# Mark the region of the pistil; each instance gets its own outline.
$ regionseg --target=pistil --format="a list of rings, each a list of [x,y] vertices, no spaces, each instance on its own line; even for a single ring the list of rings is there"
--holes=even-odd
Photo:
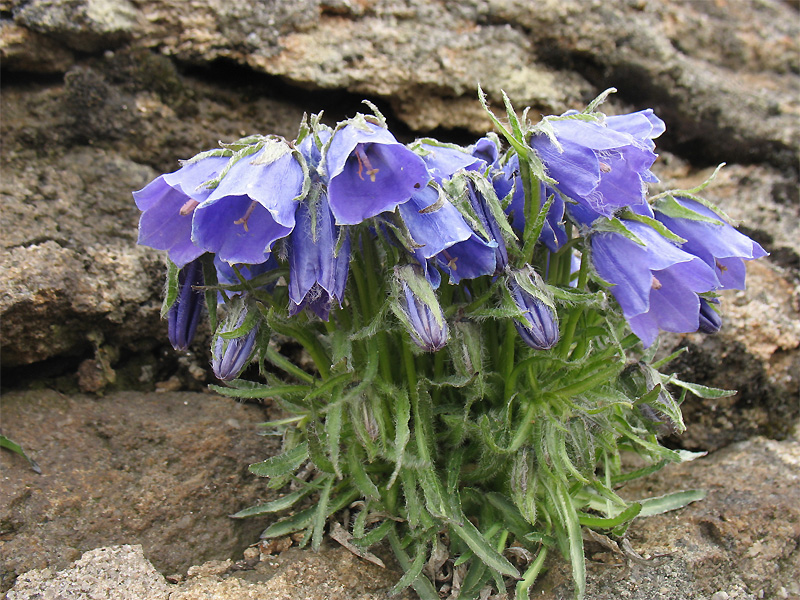
[[[366,173],[370,178],[371,182],[376,182],[376,175],[380,170],[377,168],[373,168],[366,154],[363,144],[358,144],[355,149],[355,152],[359,165],[358,175],[361,180],[364,180],[362,172],[366,166]]]
[[[243,225],[245,232],[249,232],[247,222],[257,204],[256,200],[251,202],[246,211],[244,215],[239,219],[233,222],[236,225]]]

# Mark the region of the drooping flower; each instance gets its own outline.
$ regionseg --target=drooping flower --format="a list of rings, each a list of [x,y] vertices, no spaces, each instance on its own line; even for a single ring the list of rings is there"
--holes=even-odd
[[[229,160],[227,156],[209,156],[188,161],[177,171],[159,176],[142,189],[132,193],[137,206],[143,212],[140,218],[138,243],[155,249],[168,251],[170,260],[179,267],[183,267],[204,253],[204,249],[194,244],[191,239],[192,217],[195,207],[209,197],[213,190],[204,187],[205,183],[217,177]]]
[[[499,274],[508,264],[508,255],[505,240],[503,234],[503,224],[509,232],[510,228],[504,215],[499,201],[490,182],[481,175],[476,173],[463,172],[456,175],[452,180],[459,196],[463,195],[465,199],[464,206],[474,220],[474,227],[487,243],[494,242],[493,251],[494,249],[495,269],[491,274]]]
[[[525,196],[520,173],[519,160],[518,155],[513,155],[502,168],[493,172],[492,182],[496,193],[499,198],[504,198],[512,194],[511,198],[506,210],[511,220],[511,224],[515,231],[520,235],[524,232],[526,220],[525,207]],[[544,183],[540,183],[539,198],[541,207],[552,194],[553,200],[548,212],[540,234],[540,241],[552,252],[556,252],[567,240],[563,221],[565,208],[565,204],[561,195]]]
[[[485,168],[487,164],[482,156],[477,156],[471,152],[471,148],[463,148],[453,144],[441,143],[431,139],[424,139],[416,142],[412,145],[424,161],[430,175],[435,182],[440,184],[445,180],[449,179],[457,172],[461,170],[478,170]],[[486,150],[482,144],[480,150]]]
[[[602,123],[569,117],[569,113],[548,121],[556,140],[543,133],[532,135],[529,143],[544,165],[548,175],[558,182],[555,187],[567,197],[585,205],[604,216],[610,217],[618,208],[646,204],[645,183],[658,181],[649,169],[657,157],[652,140],[664,132],[664,123],[649,109],[634,113],[606,118]]]
[[[419,347],[428,352],[433,352],[441,349],[446,345],[449,337],[449,330],[441,307],[430,284],[418,268],[410,265],[395,268],[395,284],[397,288],[397,296],[396,301],[392,303],[392,310],[401,322],[405,325],[413,340]]]
[[[674,199],[679,207],[689,212],[687,217],[682,217],[666,203],[656,205],[656,218],[673,232],[687,241],[681,245],[681,249],[700,258],[713,269],[723,289],[745,289],[745,260],[753,260],[767,255],[766,251],[756,242],[727,223],[713,210],[694,200],[679,197]]]
[[[335,225],[328,203],[327,195],[323,186],[317,198],[309,202],[303,202],[298,209],[296,226],[289,238],[288,249],[288,258],[290,271],[289,294],[290,302],[289,315],[295,315],[306,307],[327,322],[333,301],[341,305],[344,295],[349,270],[350,244],[348,234]],[[337,253],[336,247],[340,234],[345,237]]]
[[[202,260],[198,258],[190,262],[181,269],[178,275],[178,295],[167,314],[168,324],[168,339],[175,350],[184,351],[188,349],[194,339],[204,304],[204,292],[196,287],[204,285]]]
[[[698,294],[715,290],[720,284],[712,269],[701,259],[680,249],[668,241],[647,225],[632,221],[623,221],[625,227],[645,245],[641,245],[619,232],[597,231],[590,236],[592,264],[598,275],[612,285],[611,291],[618,302],[634,334],[638,336],[646,347],[650,346],[661,330],[675,332],[693,332],[699,329],[700,299]]]
[[[255,349],[255,344],[260,326],[260,317],[257,311],[250,306],[246,295],[234,297],[226,306],[228,310],[226,318],[220,325],[212,341],[212,370],[217,378],[224,381],[230,381],[238,377],[249,363]],[[223,336],[246,326],[250,327],[242,335],[231,338]]]
[[[438,193],[437,188],[427,186],[422,190],[415,193],[407,203],[401,204],[397,209],[417,247],[415,254],[422,257],[422,261],[433,259],[449,275],[451,283],[457,283],[462,279],[470,279],[495,273],[496,267],[495,250],[498,242],[484,240],[471,229],[459,211],[445,198]]]
[[[393,210],[399,205],[409,200],[414,192],[423,188],[430,179],[424,161],[412,151],[398,142],[388,130],[373,123],[362,116],[351,120],[336,130],[326,148],[323,163],[323,169],[328,187],[328,197],[330,209],[337,225],[355,225],[382,212]]]
[[[192,230],[192,239],[196,245],[216,254],[223,260],[230,263],[260,264],[266,260],[275,241],[288,235],[295,226],[295,213],[300,199],[308,192],[308,179],[302,159],[283,139],[269,138],[260,141],[263,145],[259,150],[236,161],[219,184],[202,204],[195,209]]]
[[[556,345],[560,338],[557,316],[550,300],[542,288],[542,281],[529,265],[524,268],[510,272],[507,280],[509,292],[514,303],[523,313],[523,318],[514,320],[515,326],[520,336],[529,347],[538,350],[544,350],[549,349]]]

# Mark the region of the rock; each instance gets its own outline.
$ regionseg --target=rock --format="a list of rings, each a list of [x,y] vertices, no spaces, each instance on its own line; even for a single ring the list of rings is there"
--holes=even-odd
[[[265,481],[248,474],[247,466],[275,453],[273,440],[258,435],[254,424],[267,419],[263,408],[204,393],[111,393],[102,398],[78,395],[65,396],[52,391],[33,392],[10,392],[3,395],[3,433],[23,446],[28,454],[40,464],[42,475],[35,474],[22,457],[3,451],[0,457],[3,481],[0,491],[0,526],[4,540],[0,546],[0,591],[7,589],[17,575],[32,569],[63,569],[83,552],[99,546],[123,543],[140,543],[149,559],[164,573],[175,573],[205,560],[230,558],[255,540],[264,524],[256,520],[231,520],[228,515],[271,497]]]
[[[92,52],[116,46],[130,38],[136,25],[137,13],[133,4],[126,0],[34,0],[17,5],[13,13],[16,22],[35,31],[52,36],[71,48],[83,52]]]
[[[54,573],[52,569],[35,570],[21,576],[12,590],[8,592],[8,600],[56,600],[76,594],[91,600],[199,600],[211,598],[218,600],[256,600],[267,598],[275,600],[382,600],[401,574],[394,569],[386,570],[361,561],[341,547],[323,546],[319,552],[290,551],[248,570],[237,569],[230,561],[213,561],[190,568],[185,581],[171,586],[144,556],[140,545],[97,548],[85,553],[67,569]],[[399,600],[410,600],[415,597],[408,591],[393,596]]]
[[[13,21],[2,19],[0,23],[0,59],[4,69],[15,71],[34,73],[63,73],[73,64],[74,58],[71,52],[50,38],[14,23]]]
[[[681,510],[635,520],[626,534],[631,549],[642,557],[634,561],[596,541],[587,541],[588,577],[586,600],[682,600],[686,598],[736,598],[747,600],[762,598],[794,598],[800,596],[796,575],[800,566],[796,544],[800,532],[800,443],[796,438],[781,442],[756,437],[692,462],[669,466],[653,476],[627,484],[620,493],[631,501],[686,489],[705,489],[708,497]],[[180,585],[168,586],[170,600],[272,598],[279,600],[378,600],[400,577],[391,560],[387,570],[361,560],[343,548],[325,544],[318,553],[291,548],[275,556],[262,554],[260,562],[217,560],[189,568],[186,578],[174,578]],[[75,573],[95,572],[94,589],[107,590],[108,595],[91,597],[127,598],[128,583],[118,577],[108,556],[126,556],[125,564],[132,562],[146,578],[134,580],[160,591],[165,581],[141,556],[141,546],[134,546],[135,552],[106,548],[86,553],[73,568],[54,575],[52,569],[21,575],[8,600],[33,599],[30,590],[47,595],[64,589],[64,582],[78,579]],[[559,600],[573,597],[570,568],[561,557],[551,555],[546,573],[531,593],[542,600]],[[408,589],[399,598],[415,598]]]
[[[166,600],[169,596],[169,587],[163,577],[144,556],[141,545],[124,545],[97,549],[84,553],[81,558],[68,568],[54,574],[51,569],[34,570],[19,578],[14,588],[7,595],[8,600],[57,600],[67,597],[77,597],[95,600],[143,600]]]

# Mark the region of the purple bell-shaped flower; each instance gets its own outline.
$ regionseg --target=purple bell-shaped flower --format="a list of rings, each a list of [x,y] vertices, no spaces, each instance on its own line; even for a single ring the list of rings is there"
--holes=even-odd
[[[290,303],[289,314],[294,315],[305,309],[309,309],[322,319],[327,321],[333,303],[342,304],[349,271],[350,251],[350,243],[348,235],[335,225],[328,203],[327,195],[323,187],[315,200],[301,203],[297,211],[297,223],[288,241],[288,257],[290,273],[289,292]],[[337,251],[337,244],[340,234],[346,236]]]
[[[257,264],[265,262],[275,241],[288,235],[294,227],[298,201],[308,192],[306,168],[301,161],[300,154],[292,149],[287,142],[281,139],[268,138],[261,141],[262,147],[251,154],[239,158],[230,168],[219,184],[202,204],[195,209],[192,230],[192,239],[196,245],[218,255],[221,260],[231,263]]]
[[[658,181],[649,170],[657,157],[652,140],[665,130],[664,123],[649,109],[640,112],[607,118],[602,122],[569,118],[569,113],[548,121],[556,140],[543,133],[533,134],[529,143],[544,165],[548,175],[558,182],[555,186],[562,194],[609,218],[618,208],[646,204],[645,183]]]
[[[645,245],[641,245],[619,232],[599,231],[591,235],[591,260],[597,274],[604,280],[612,285],[611,292],[619,303],[633,331],[642,341],[645,347],[650,346],[658,335],[659,329],[672,332],[693,332],[698,330],[701,304],[698,294],[719,289],[719,282],[712,269],[703,260],[676,247],[647,225],[632,221],[623,221],[624,226]]]
[[[169,252],[169,259],[178,267],[182,267],[203,254],[205,250],[192,242],[191,235],[194,209],[213,192],[203,185],[218,176],[229,160],[227,156],[209,156],[188,161],[177,171],[159,176],[142,189],[132,193],[137,206],[143,212],[140,218],[138,244]]]
[[[336,129],[325,150],[322,169],[327,180],[329,206],[337,225],[355,225],[382,212],[393,210],[399,205],[409,200],[414,192],[423,189],[430,180],[424,161],[412,151],[397,141],[389,131],[360,115]]]
[[[745,260],[753,260],[767,255],[766,251],[756,242],[727,223],[714,211],[697,201],[679,197],[673,199],[680,207],[697,215],[698,219],[667,215],[668,207],[656,205],[655,217],[670,230],[687,241],[681,245],[681,249],[700,258],[713,269],[721,285],[721,289],[745,289]]]

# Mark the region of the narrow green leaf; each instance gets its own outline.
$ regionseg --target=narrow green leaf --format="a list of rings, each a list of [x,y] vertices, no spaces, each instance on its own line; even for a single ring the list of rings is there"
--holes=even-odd
[[[578,512],[578,517],[579,523],[583,526],[599,529],[611,529],[636,517],[642,510],[642,503],[634,503],[625,510],[614,517],[608,518],[598,517],[584,513]]]
[[[5,448],[25,458],[29,463],[31,467],[36,473],[41,474],[42,472],[37,462],[28,456],[20,445],[2,434],[0,434],[0,447]]]
[[[683,508],[693,502],[699,501],[705,498],[708,493],[704,490],[695,489],[693,490],[680,491],[657,497],[649,498],[641,501],[642,509],[639,515],[643,517],[655,515]]]
[[[179,291],[179,280],[178,278],[180,270],[171,260],[167,259],[167,269],[165,295],[161,310],[161,318],[165,318],[167,315],[171,307],[177,299]]]
[[[315,507],[310,507],[291,516],[280,520],[268,527],[261,535],[261,539],[268,539],[280,537],[303,530],[308,527],[312,520],[314,515]]]
[[[316,508],[313,520],[313,531],[311,541],[313,550],[318,550],[322,541],[327,513],[333,481],[333,477],[328,477],[322,489]]]
[[[239,387],[227,387],[214,384],[210,384],[208,388],[224,396],[246,399],[258,399],[287,396],[300,395],[306,395],[311,388],[305,385],[295,385],[271,386],[260,384],[245,388]]]
[[[461,513],[458,519],[448,519],[451,530],[456,535],[489,567],[504,575],[516,578],[519,578],[519,573],[516,568],[491,545],[477,528]]]
[[[407,394],[397,394],[394,399],[395,439],[394,444],[395,458],[395,468],[386,485],[387,489],[392,487],[402,467],[406,446],[409,442],[411,433],[409,426],[411,406],[409,398]]]
[[[339,401],[330,405],[326,417],[326,424],[328,453],[335,472],[339,478],[343,478],[339,462],[342,424],[343,402]]]
[[[267,477],[275,477],[293,473],[303,462],[309,458],[309,446],[307,442],[303,442],[294,448],[279,455],[270,458],[263,462],[251,464],[249,468],[250,472],[258,476]]]
[[[707,399],[711,399],[727,397],[735,395],[738,391],[734,390],[727,390],[709,387],[698,384],[691,383],[680,380],[674,377],[670,377],[665,380],[665,383],[670,383],[687,390],[696,396]]]
[[[356,444],[352,444],[349,449],[347,457],[347,465],[348,471],[353,480],[353,483],[362,495],[365,498],[378,501],[380,498],[380,492],[364,468],[362,459],[359,457]]]
[[[388,519],[368,532],[360,538],[353,539],[353,543],[361,547],[366,548],[379,542],[385,538],[391,530],[394,524],[392,520]]]
[[[290,508],[300,500],[308,495],[315,489],[309,485],[275,500],[269,502],[244,509],[232,515],[231,518],[243,518],[263,515],[282,511]]]
[[[572,568],[573,579],[575,584],[577,598],[584,598],[586,586],[586,568],[583,543],[579,520],[576,512],[568,493],[559,487],[556,491],[557,496],[556,500],[560,506],[560,512],[564,520],[563,524],[567,533],[569,545],[569,558]]]
[[[422,570],[426,562],[427,554],[427,544],[419,541],[416,545],[414,558],[411,564],[405,569],[405,573],[390,591],[389,596],[398,594],[407,587],[411,585],[418,577],[422,577]]]

